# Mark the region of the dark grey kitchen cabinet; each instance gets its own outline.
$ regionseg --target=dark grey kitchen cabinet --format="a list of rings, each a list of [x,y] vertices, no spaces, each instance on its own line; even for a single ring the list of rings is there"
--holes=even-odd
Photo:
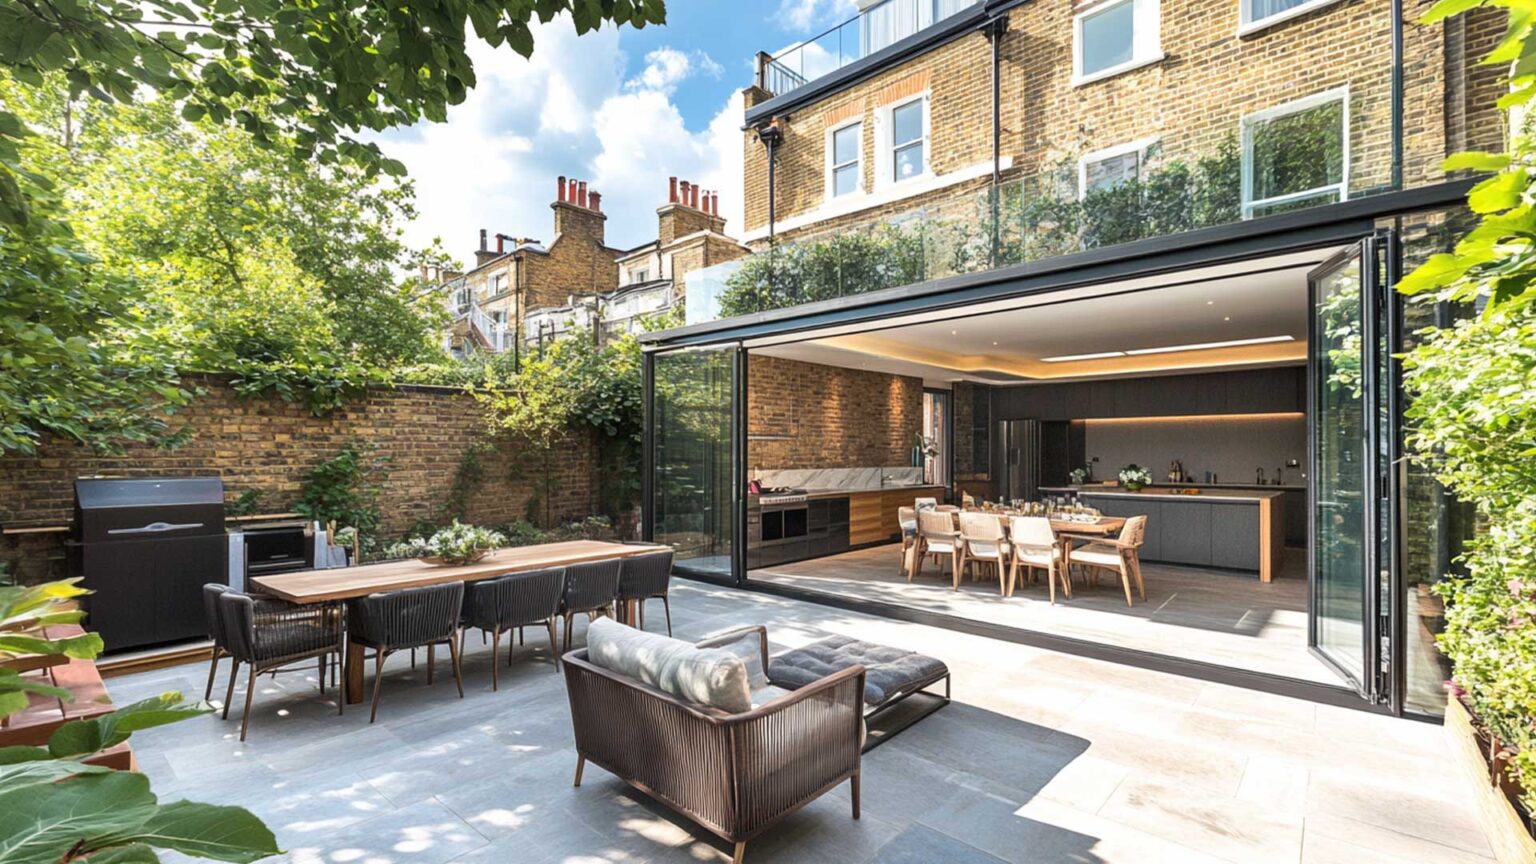
[[[1161,509],[1160,560],[1170,563],[1209,566],[1211,561],[1212,504],[1201,502],[1165,502]]]
[[[1214,502],[1210,504],[1211,512],[1210,547],[1210,565],[1216,567],[1245,570],[1258,570],[1260,565],[1259,556],[1260,547],[1258,509],[1258,504]]]

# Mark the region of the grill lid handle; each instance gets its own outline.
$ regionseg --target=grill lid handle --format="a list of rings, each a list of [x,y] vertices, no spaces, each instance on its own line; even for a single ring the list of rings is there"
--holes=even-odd
[[[141,527],[131,528],[109,529],[106,533],[110,535],[125,535],[159,533],[170,531],[191,529],[203,527],[204,523],[176,523],[154,522]]]

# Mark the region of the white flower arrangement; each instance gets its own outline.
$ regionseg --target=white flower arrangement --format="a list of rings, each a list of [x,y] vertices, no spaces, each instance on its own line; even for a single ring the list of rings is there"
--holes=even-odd
[[[500,533],[484,528],[462,523],[455,519],[451,526],[440,530],[428,538],[416,537],[393,545],[386,550],[386,556],[393,558],[421,558],[432,563],[453,565],[471,563],[482,558],[491,551],[506,545],[506,538]]]
[[[1133,463],[1121,469],[1118,476],[1120,483],[1127,488],[1134,490],[1148,485],[1153,481],[1149,470]]]

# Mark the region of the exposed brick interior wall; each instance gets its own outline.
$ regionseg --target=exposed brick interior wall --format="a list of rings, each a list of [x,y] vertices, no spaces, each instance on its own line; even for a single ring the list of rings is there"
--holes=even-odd
[[[1001,154],[1014,162],[1004,180],[1072,163],[1082,154],[1147,138],[1159,139],[1164,163],[1211,153],[1226,138],[1237,135],[1243,115],[1342,86],[1349,87],[1351,196],[1379,191],[1391,182],[1390,0],[1344,0],[1242,37],[1238,35],[1239,3],[1165,0],[1160,4],[1163,60],[1122,74],[1078,86],[1072,85],[1072,1],[1026,3],[1011,12],[1002,48]],[[778,149],[776,213],[780,223],[818,211],[824,200],[827,124],[861,116],[864,189],[875,189],[876,108],[925,79],[930,97],[930,158],[933,174],[943,175],[991,160],[991,48],[984,34],[971,33],[780,119],[786,140]],[[1405,11],[1404,184],[1410,187],[1442,181],[1441,160],[1461,147],[1497,148],[1502,127],[1494,106],[1500,69],[1476,65],[1502,34],[1502,11],[1489,9],[1432,27],[1413,24],[1433,0],[1408,0]],[[767,224],[767,152],[750,129],[744,133],[745,232],[761,231]],[[968,181],[919,198],[908,198],[831,222],[781,230],[780,239],[789,239],[974,194],[987,180]],[[747,92],[749,106],[763,97],[754,87]]]
[[[907,465],[915,436],[921,428],[923,383],[917,378],[809,363],[751,354],[748,371],[749,435],[787,436],[785,440],[749,440],[748,464],[761,470]]]
[[[223,478],[228,503],[250,488],[260,490],[262,513],[287,512],[300,495],[308,469],[337,453],[353,437],[376,445],[378,454],[391,458],[381,497],[384,538],[400,537],[417,519],[433,517],[449,495],[466,453],[485,437],[484,409],[465,393],[445,388],[378,389],[326,417],[317,418],[301,407],[275,400],[242,400],[218,377],[197,380],[207,391],[184,414],[196,431],[189,443],[173,451],[131,445],[122,456],[104,456],[68,442],[48,442],[35,457],[11,454],[0,458],[0,523],[3,527],[65,525],[72,519],[73,479],[83,476],[213,475]],[[479,486],[469,500],[465,516],[474,524],[502,524],[533,515],[538,522],[546,517],[543,500],[530,515],[528,502],[543,487],[545,467],[512,442],[499,442],[479,460]],[[583,441],[555,449],[549,464],[548,520],[556,523],[590,515],[598,495],[591,442]],[[0,556],[18,577],[28,581],[63,576],[63,534],[28,534],[0,538]]]

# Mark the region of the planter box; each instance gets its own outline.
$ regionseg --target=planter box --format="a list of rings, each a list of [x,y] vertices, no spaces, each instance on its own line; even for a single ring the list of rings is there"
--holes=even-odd
[[[1520,813],[1512,803],[1503,782],[1495,782],[1487,757],[1488,740],[1480,736],[1470,714],[1458,698],[1451,696],[1448,700],[1444,727],[1453,758],[1467,778],[1473,791],[1480,824],[1499,864],[1531,864],[1536,861],[1536,843]]]

